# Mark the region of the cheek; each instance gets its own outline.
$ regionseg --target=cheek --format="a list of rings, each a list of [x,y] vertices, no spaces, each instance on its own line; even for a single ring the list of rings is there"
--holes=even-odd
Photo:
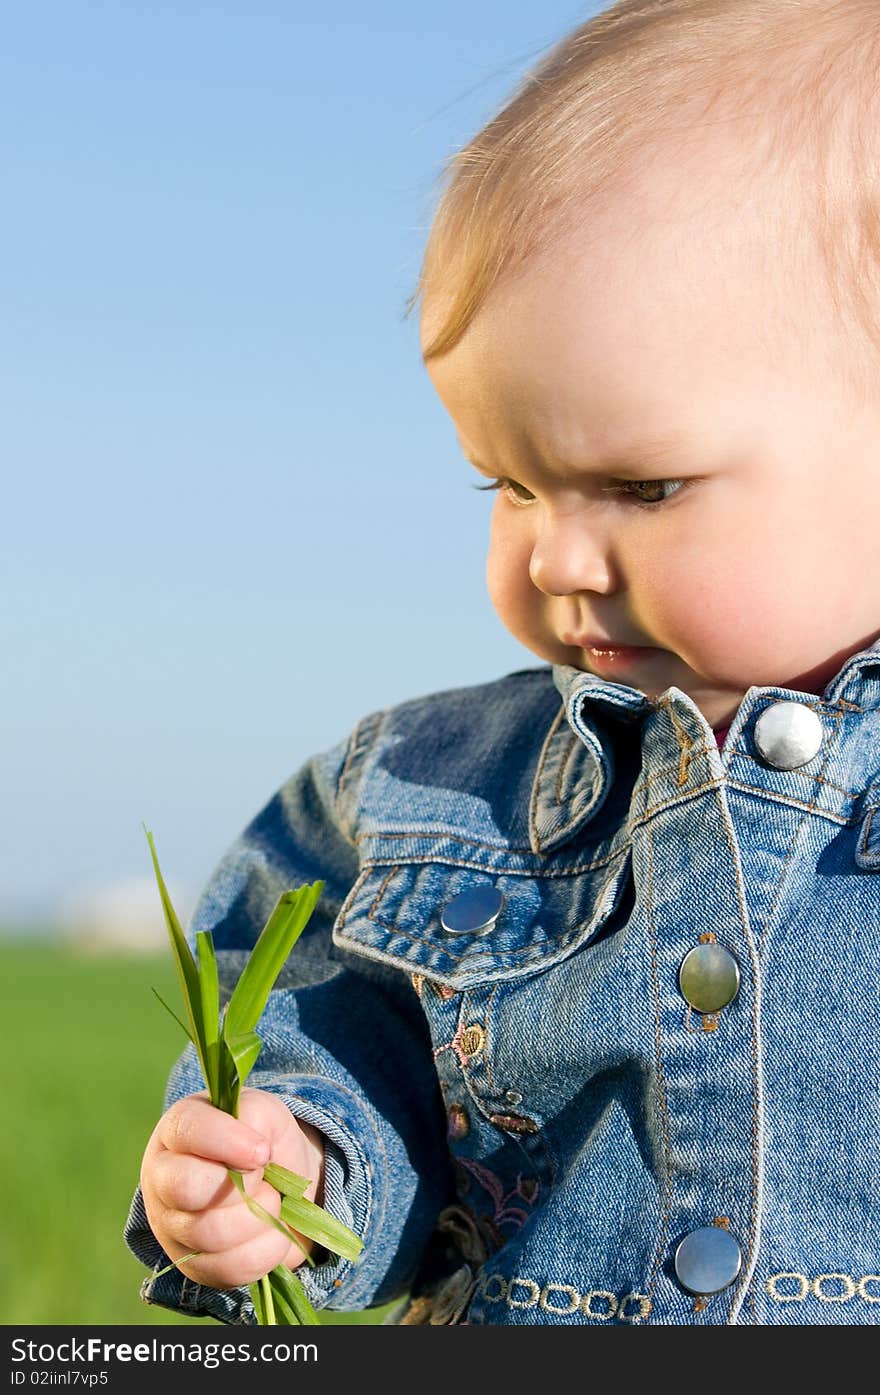
[[[493,511],[486,565],[487,588],[494,607],[500,616],[516,615],[535,593],[529,572],[532,548],[528,529],[509,517],[509,510],[499,507],[500,500]]]
[[[664,636],[667,643],[696,665],[708,662],[723,669],[728,656],[761,650],[760,632],[765,629],[767,648],[779,645],[777,618],[798,611],[800,579],[791,554],[799,552],[797,538],[781,537],[768,518],[763,521],[753,514],[741,521],[729,514],[724,523],[704,530],[697,536],[684,536],[655,553],[645,551],[633,576],[638,575],[639,619],[649,632]]]

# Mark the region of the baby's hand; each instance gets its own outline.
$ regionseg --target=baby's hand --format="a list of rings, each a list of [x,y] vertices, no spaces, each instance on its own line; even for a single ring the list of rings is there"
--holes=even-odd
[[[240,1287],[255,1281],[282,1263],[293,1269],[306,1259],[303,1250],[266,1222],[253,1214],[227,1175],[227,1167],[242,1172],[246,1192],[274,1216],[280,1215],[281,1195],[263,1179],[263,1165],[270,1160],[312,1180],[303,1195],[321,1205],[323,1158],[322,1134],[308,1124],[298,1122],[277,1095],[247,1087],[241,1091],[238,1119],[212,1106],[205,1090],[177,1100],[161,1117],[148,1142],[142,1162],[140,1181],[150,1227],[172,1261],[197,1250],[204,1253],[178,1266],[185,1275],[197,1282],[218,1289]]]

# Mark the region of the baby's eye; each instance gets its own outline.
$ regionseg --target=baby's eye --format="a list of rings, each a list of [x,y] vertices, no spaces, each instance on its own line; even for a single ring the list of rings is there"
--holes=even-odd
[[[618,485],[603,489],[603,493],[620,494],[630,498],[641,507],[657,509],[687,486],[687,481],[671,480],[623,481]],[[524,505],[533,501],[535,497],[523,486],[508,478],[499,478],[487,485],[478,485],[472,486],[479,490],[499,490],[516,505]],[[642,498],[629,490],[646,489],[650,492],[666,485],[676,486],[670,495],[662,495],[658,498]],[[523,491],[518,495],[517,490]]]
[[[497,478],[492,483],[485,485],[473,485],[475,489],[482,491],[487,490],[492,491],[499,490],[514,503],[522,505],[531,502],[535,497],[521,485],[509,478]],[[525,498],[514,491],[519,490],[523,491]]]
[[[660,479],[644,481],[627,481],[621,482],[622,487],[613,487],[602,491],[617,494],[628,494],[627,485],[635,490],[643,488],[652,491],[667,485],[676,486],[672,494],[653,499],[649,498],[645,499],[634,493],[628,495],[636,503],[644,507],[655,508],[663,505],[667,500],[687,487],[687,481],[681,480],[667,480]]]

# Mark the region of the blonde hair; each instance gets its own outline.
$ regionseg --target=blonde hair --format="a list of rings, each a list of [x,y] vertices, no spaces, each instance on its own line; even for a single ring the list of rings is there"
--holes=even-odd
[[[745,189],[768,173],[777,183],[764,250],[777,272],[796,272],[799,289],[824,290],[847,345],[857,348],[856,363],[841,364],[843,380],[862,396],[875,389],[880,341],[880,201],[878,197],[880,14],[879,0],[619,0],[557,43],[524,78],[498,114],[447,162],[416,289],[407,302],[404,317],[429,300],[439,316],[422,351],[425,362],[455,346],[494,287],[586,214],[590,198],[607,192],[674,137],[680,141],[699,126],[744,119],[751,142],[738,169]]]

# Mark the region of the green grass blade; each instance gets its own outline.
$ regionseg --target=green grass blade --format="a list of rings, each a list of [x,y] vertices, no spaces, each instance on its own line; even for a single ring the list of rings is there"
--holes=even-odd
[[[262,1294],[262,1281],[248,1285],[249,1291],[253,1305],[258,1325],[266,1325],[266,1317],[265,1306]]]
[[[299,1279],[286,1266],[280,1265],[271,1271],[268,1277],[272,1287],[277,1308],[283,1312],[287,1319],[287,1325],[320,1325],[320,1320],[311,1304]]]
[[[252,1213],[274,1227],[290,1241],[299,1244],[301,1237],[292,1232],[290,1228],[269,1212],[246,1191],[241,1173],[233,1169],[227,1169],[228,1175],[234,1184]]]
[[[167,1273],[172,1269],[177,1268],[180,1264],[200,1255],[205,1252],[192,1252],[181,1257],[167,1266],[153,1274],[151,1281],[156,1279]]]
[[[268,1275],[261,1277],[260,1284],[263,1296],[265,1318],[264,1320],[266,1325],[277,1325],[277,1319],[275,1313],[272,1284],[269,1279]]]
[[[190,1034],[199,1058],[206,1084],[210,1083],[201,1010],[201,994],[198,970],[169,896],[159,865],[152,834],[143,826],[148,841],[165,917],[191,1030]]]
[[[219,1098],[219,976],[211,931],[197,931],[196,936],[201,1017],[204,1036],[205,1056],[209,1074],[206,1082],[212,1103],[217,1107]]]
[[[224,1035],[226,1039],[254,1030],[265,1007],[269,993],[299,935],[307,923],[324,887],[323,880],[282,893],[250,954],[228,1004],[224,1021]]]
[[[253,1031],[232,1035],[224,1034],[224,1042],[234,1063],[239,1084],[243,1084],[257,1059],[262,1043],[261,1038]]]
[[[263,1173],[264,1179],[284,1196],[302,1197],[309,1184],[310,1179],[291,1172],[278,1164],[270,1163],[264,1166]]]
[[[235,1061],[221,1032],[221,1036],[218,1046],[218,1107],[237,1117],[240,1089],[240,1082]]]
[[[194,1040],[188,1027],[174,1011],[165,1001],[155,988],[151,986],[153,992],[161,1004],[171,1016],[175,1019],[191,1042]]]
[[[325,886],[322,880],[282,893],[252,950],[221,1019],[219,1001],[219,976],[213,938],[209,930],[196,933],[196,958],[192,954],[165,885],[151,832],[144,825],[190,1027],[152,990],[195,1047],[212,1104],[237,1117],[241,1087],[256,1063],[262,1044],[255,1030],[276,980],[295,943],[305,927]],[[343,1257],[355,1260],[364,1246],[358,1236],[324,1210],[303,1198],[310,1180],[275,1164],[269,1164],[263,1174],[282,1195],[281,1217],[275,1217],[247,1193],[241,1172],[227,1168],[227,1172],[251,1212],[304,1250],[311,1239]],[[248,1286],[259,1325],[321,1325],[300,1282],[286,1266],[279,1266],[257,1283]],[[182,1261],[175,1261],[154,1277],[167,1273]],[[314,1268],[312,1256],[305,1253],[306,1262]],[[184,1261],[202,1252],[193,1252]]]
[[[291,1227],[335,1253],[352,1261],[356,1260],[363,1248],[363,1241],[349,1228],[322,1208],[303,1198],[284,1196],[281,1208],[281,1219]]]

